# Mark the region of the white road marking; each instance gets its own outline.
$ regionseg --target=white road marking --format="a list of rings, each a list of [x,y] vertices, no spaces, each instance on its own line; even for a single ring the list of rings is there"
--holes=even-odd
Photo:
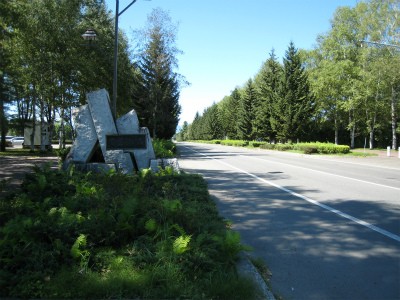
[[[366,227],[372,230],[392,239],[400,243],[400,236],[399,236],[381,228],[360,219],[354,217],[339,210],[337,210],[329,206],[307,197],[270,181],[266,180],[246,171],[236,167],[230,164],[214,158],[202,153],[186,147],[184,147],[190,150],[226,166],[243,173],[260,181],[267,184],[277,188],[294,196],[302,199],[310,203],[318,206],[322,208],[354,222],[358,224]]]
[[[354,178],[330,173],[313,169],[299,166],[292,165],[280,162],[275,162],[274,160],[274,163],[286,165],[292,167],[308,170],[312,170],[314,172],[337,177],[355,181],[365,183],[372,185],[388,188],[398,190],[400,191],[400,188],[395,187],[381,184],[376,183],[368,181],[366,181]],[[238,155],[243,157],[250,158],[264,161],[268,161],[266,159],[258,158],[259,157],[254,157],[243,155]]]

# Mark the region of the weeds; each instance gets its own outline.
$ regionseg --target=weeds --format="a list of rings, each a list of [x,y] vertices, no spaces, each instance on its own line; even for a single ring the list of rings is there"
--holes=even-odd
[[[239,252],[245,248],[240,242],[240,236],[226,227],[226,222],[218,215],[215,204],[210,198],[205,181],[199,175],[178,174],[171,171],[158,173],[142,172],[132,177],[113,172],[106,174],[84,174],[71,169],[67,171],[53,171],[49,168],[36,168],[34,174],[28,175],[21,187],[22,192],[13,197],[0,200],[0,266],[0,297],[41,298],[131,298],[250,299],[256,297],[254,288],[250,282],[236,276],[235,263]]]

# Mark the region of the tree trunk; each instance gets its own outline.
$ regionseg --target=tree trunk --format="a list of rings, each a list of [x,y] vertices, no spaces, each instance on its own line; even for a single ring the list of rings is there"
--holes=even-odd
[[[368,130],[369,136],[369,149],[371,149],[371,151],[374,147],[374,134],[375,130],[376,116],[377,115],[376,110],[376,108],[373,113],[372,112],[370,117],[367,109],[366,112],[366,117]]]
[[[44,113],[44,102],[43,98],[41,98],[40,109],[40,149],[43,153],[46,149],[45,148],[45,144],[44,139],[45,135],[44,132],[45,134],[44,128],[45,130]]]
[[[334,141],[337,146],[339,143],[339,130],[338,126],[337,113],[335,112],[334,124],[335,132],[334,131],[335,137],[334,135],[335,140],[336,141]]]
[[[59,149],[64,149],[65,147],[65,137],[64,139],[65,134],[64,117],[64,108],[61,108],[60,115],[60,120],[59,137]]]
[[[0,122],[1,132],[0,151],[5,153],[6,149],[5,145],[6,139],[6,135],[7,133],[5,111],[4,102],[5,92],[3,89],[4,83],[4,79],[3,75],[1,76],[0,77]]]
[[[35,149],[34,140],[36,128],[36,95],[33,96],[32,111],[32,131],[30,137],[30,151],[33,152],[34,152]],[[35,92],[35,86],[34,88],[34,94]]]
[[[369,135],[369,149],[372,149],[370,150],[374,149],[374,129],[371,129]]]
[[[6,132],[7,134],[6,127],[6,121],[4,107],[4,101],[2,97],[0,95],[0,119],[1,133],[0,150],[1,152],[5,152],[6,150],[5,146],[6,138]]]
[[[392,89],[391,106],[391,118],[392,136],[392,149],[395,150],[397,149],[397,140],[396,131],[397,123],[396,104],[396,91],[394,85],[392,85]]]
[[[355,148],[355,122],[350,128],[350,148],[353,149]],[[353,118],[352,113],[352,111],[353,113],[352,109],[349,113],[349,124],[352,124],[354,116]]]
[[[355,125],[354,125],[351,130],[351,141],[350,148],[353,149],[355,148]]]

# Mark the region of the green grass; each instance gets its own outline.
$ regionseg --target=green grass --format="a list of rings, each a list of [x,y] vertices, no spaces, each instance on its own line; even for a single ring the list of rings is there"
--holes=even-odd
[[[0,199],[0,297],[23,298],[126,298],[137,299],[252,299],[257,298],[257,291],[252,282],[236,274],[236,260],[240,251],[247,248],[240,243],[240,236],[229,229],[229,223],[219,216],[215,204],[208,193],[206,181],[197,174],[174,173],[170,168],[155,174],[146,170],[136,175],[125,175],[113,172],[107,174],[79,173],[72,169],[65,172],[36,168],[34,173],[27,176],[18,194]]]
[[[358,150],[359,151],[355,150],[351,150],[350,152],[342,156],[346,156],[361,157],[378,156],[378,154],[376,153],[366,152],[362,152]]]

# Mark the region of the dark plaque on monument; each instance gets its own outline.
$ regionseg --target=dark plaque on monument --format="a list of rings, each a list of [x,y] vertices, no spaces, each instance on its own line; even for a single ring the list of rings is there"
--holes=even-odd
[[[144,134],[124,134],[120,135],[106,135],[106,150],[126,150],[141,149],[145,149],[147,148],[146,139],[146,135]]]

